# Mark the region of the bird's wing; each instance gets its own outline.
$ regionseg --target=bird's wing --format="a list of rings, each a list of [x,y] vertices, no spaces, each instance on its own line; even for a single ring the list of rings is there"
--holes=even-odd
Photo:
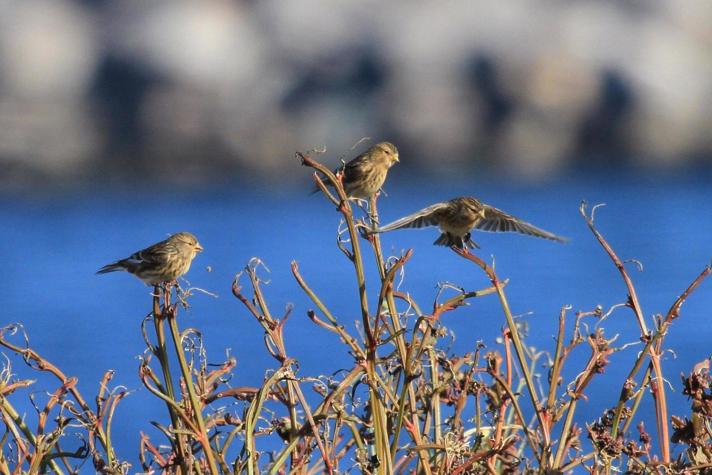
[[[167,240],[165,240],[137,252],[123,260],[128,264],[139,265],[144,265],[146,264],[151,265],[159,263],[165,260],[165,255],[170,253],[171,246],[167,245]]]
[[[362,165],[366,160],[367,154],[362,154],[346,163],[339,166],[333,170],[333,174],[336,175],[343,171],[344,175],[346,176],[348,181],[356,181],[363,175],[365,170]],[[331,187],[332,185],[326,178],[326,176],[320,174],[320,177],[327,187]],[[311,195],[320,191],[320,188],[315,184],[310,194]]]
[[[434,204],[412,214],[392,222],[382,227],[375,229],[374,232],[380,233],[402,228],[419,228],[429,226],[434,226],[439,225],[439,220],[437,214],[440,211],[448,207],[448,202],[443,202]]]
[[[370,159],[369,154],[362,154],[348,162],[342,167],[337,168],[334,173],[338,173],[343,167],[344,174],[349,181],[353,181],[358,180],[364,175],[365,171],[369,168],[367,165]]]
[[[474,228],[482,231],[497,232],[515,232],[561,242],[566,242],[565,238],[561,237],[530,224],[489,205],[483,205],[482,218],[475,224]]]

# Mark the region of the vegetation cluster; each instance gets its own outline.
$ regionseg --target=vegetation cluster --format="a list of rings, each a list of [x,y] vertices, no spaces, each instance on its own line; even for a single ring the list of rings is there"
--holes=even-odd
[[[143,432],[137,442],[140,467],[129,466],[127,454],[116,453],[111,434],[122,429],[114,418],[119,404],[129,394],[126,388],[112,386],[113,372],[106,372],[91,400],[79,391],[76,381],[33,349],[19,324],[0,330],[0,343],[6,353],[20,357],[28,368],[12,364],[19,359],[6,356],[0,377],[0,474],[77,473],[92,468],[102,474],[148,473],[179,474],[295,474],[338,473],[447,475],[536,473],[555,474],[585,471],[592,473],[712,473],[712,383],[709,360],[703,360],[682,377],[681,388],[692,404],[687,415],[669,415],[666,395],[669,390],[663,369],[666,335],[680,315],[682,304],[712,272],[706,265],[666,311],[646,320],[626,266],[594,224],[596,209],[581,205],[580,214],[620,275],[626,293],[623,303],[608,310],[577,311],[561,307],[552,348],[535,349],[526,344],[527,327],[512,315],[505,291],[508,281],[499,276],[492,265],[467,249],[451,249],[485,276],[489,285],[480,289],[462,289],[446,284],[433,303],[421,306],[402,286],[400,277],[412,254],[411,249],[399,256],[384,256],[378,234],[366,235],[359,231],[378,222],[377,197],[371,198],[365,222],[356,219],[357,209],[344,192],[339,173],[333,173],[310,153],[297,153],[303,165],[313,170],[316,184],[342,218],[335,243],[354,268],[355,290],[342,289],[342,298],[356,297],[360,314],[355,326],[337,317],[306,279],[295,261],[290,265],[295,280],[314,305],[306,313],[311,324],[342,343],[352,367],[336,371],[325,357],[322,375],[304,375],[287,349],[292,307],[279,316],[265,295],[264,271],[260,259],[252,259],[231,285],[235,299],[264,331],[264,346],[275,361],[260,387],[237,386],[231,375],[237,360],[230,358],[218,365],[208,365],[203,338],[197,329],[181,329],[178,316],[192,293],[169,285],[155,286],[151,309],[141,326],[147,349],[137,371],[142,385],[165,404],[166,414],[149,423],[159,431],[151,438]],[[493,298],[499,300],[503,318],[501,337],[491,345],[472,339],[472,351],[451,355],[445,317],[462,306]],[[589,394],[590,382],[606,370],[612,354],[621,351],[630,357],[628,375],[613,394]],[[633,349],[617,345],[601,324],[612,312],[630,312],[638,323],[640,344]],[[588,397],[611,398],[609,409],[595,421],[580,421],[576,414],[579,402]],[[16,410],[18,401],[30,395],[37,417],[25,417]],[[47,372],[55,383],[50,387],[37,388],[32,372]],[[651,398],[656,411],[648,419],[638,410],[645,398]],[[569,369],[574,353],[588,354],[583,367]],[[375,265],[381,279],[367,283],[364,268]],[[671,444],[682,446],[674,456]]]

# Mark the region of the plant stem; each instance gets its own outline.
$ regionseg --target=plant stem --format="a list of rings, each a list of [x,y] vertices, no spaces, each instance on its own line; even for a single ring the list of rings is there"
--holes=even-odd
[[[209,440],[202,414],[202,406],[197,396],[193,381],[192,375],[186,361],[182,346],[181,336],[177,325],[175,307],[168,313],[167,318],[171,332],[175,350],[189,397],[192,408],[193,416],[197,424],[200,433],[196,435],[203,449],[211,474],[220,475]]]
[[[164,379],[164,387],[168,398],[177,403],[179,402],[176,397],[170,369],[168,354],[166,346],[165,329],[164,325],[165,319],[160,304],[161,290],[161,286],[154,286],[153,295],[153,321],[156,333],[156,346],[153,348],[153,352],[158,359],[160,364]],[[184,436],[177,432],[181,430],[182,427],[175,409],[172,405],[167,403],[167,407],[169,412],[172,427],[175,432],[175,446],[179,463],[184,474],[188,474],[189,470],[184,441]]]

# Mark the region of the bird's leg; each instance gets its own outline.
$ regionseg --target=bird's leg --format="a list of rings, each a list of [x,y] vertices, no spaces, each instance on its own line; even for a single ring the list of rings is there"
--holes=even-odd
[[[460,247],[456,245],[451,245],[450,248],[454,251],[458,253],[463,253],[461,254],[467,255],[471,254],[471,253],[470,249],[466,246]]]
[[[467,233],[464,237],[463,242],[464,240],[465,248],[480,249],[479,245],[472,240],[471,237],[471,233]]]

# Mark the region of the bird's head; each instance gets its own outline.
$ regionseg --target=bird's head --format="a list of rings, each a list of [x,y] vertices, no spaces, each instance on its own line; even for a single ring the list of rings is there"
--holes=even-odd
[[[386,162],[389,167],[393,166],[395,163],[399,162],[399,156],[397,148],[392,144],[388,142],[382,142],[373,146],[372,149],[376,154]]]
[[[188,232],[180,232],[168,238],[175,243],[185,247],[189,249],[194,253],[198,253],[203,251],[203,248],[194,235]]]

